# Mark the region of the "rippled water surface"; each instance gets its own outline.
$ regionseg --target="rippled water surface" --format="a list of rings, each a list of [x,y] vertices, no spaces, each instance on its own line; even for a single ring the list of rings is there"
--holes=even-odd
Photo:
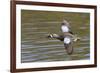
[[[89,59],[90,57],[90,48],[89,43],[90,39],[89,32],[89,22],[90,18],[89,17],[89,13],[77,13],[59,12],[53,12],[47,11],[49,12],[43,11],[36,11],[26,10],[22,10],[21,13],[21,45],[21,61],[22,63],[29,62],[44,62],[59,61],[80,60]],[[73,44],[74,48],[74,51],[72,55],[68,55],[65,50],[64,47],[63,42],[60,41],[55,39],[49,39],[45,37],[50,33],[55,33],[60,34],[62,33],[60,28],[61,24],[61,23],[63,19],[65,19],[69,22],[71,26],[71,30],[80,37],[81,37],[81,40]]]

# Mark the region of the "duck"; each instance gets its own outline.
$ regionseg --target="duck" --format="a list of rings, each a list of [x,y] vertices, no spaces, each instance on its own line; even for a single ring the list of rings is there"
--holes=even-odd
[[[73,52],[73,43],[79,41],[77,40],[81,40],[79,39],[81,38],[76,35],[71,31],[71,27],[68,21],[64,20],[63,21],[61,24],[61,28],[62,34],[61,35],[55,34],[50,34],[46,37],[50,38],[54,38],[57,39],[61,41],[63,41],[65,49],[68,55],[71,55]]]

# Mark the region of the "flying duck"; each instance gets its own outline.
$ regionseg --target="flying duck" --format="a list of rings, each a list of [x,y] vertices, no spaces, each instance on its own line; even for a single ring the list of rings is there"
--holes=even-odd
[[[73,53],[73,43],[81,39],[72,33],[74,32],[71,31],[71,27],[68,22],[69,21],[63,20],[62,24],[61,22],[61,27],[62,35],[54,34],[50,34],[49,33],[48,38],[55,38],[59,40],[64,42],[64,46],[66,51],[69,55]]]

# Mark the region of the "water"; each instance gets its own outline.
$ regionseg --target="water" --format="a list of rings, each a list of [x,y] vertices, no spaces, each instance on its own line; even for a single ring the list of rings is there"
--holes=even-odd
[[[53,12],[47,11],[49,12],[43,11],[36,11],[26,10],[22,10],[21,13],[21,31],[21,61],[22,63],[31,62],[44,62],[59,61],[63,61],[80,60],[89,59],[90,57],[90,48],[89,43],[90,39],[89,32],[89,19],[90,21],[89,14],[87,13],[76,13],[58,12]],[[72,28],[71,29],[72,31],[80,37],[82,38],[81,40],[73,44],[74,48],[74,51],[72,55],[68,55],[65,50],[64,47],[63,42],[60,41],[56,39],[50,39],[46,38],[47,35],[51,33],[61,34],[62,33],[60,28],[61,24],[61,23],[63,19],[66,19],[70,24]]]

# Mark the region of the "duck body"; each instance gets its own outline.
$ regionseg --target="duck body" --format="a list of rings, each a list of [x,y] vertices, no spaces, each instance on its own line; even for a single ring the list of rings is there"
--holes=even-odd
[[[73,42],[75,42],[81,38],[77,38],[77,36],[73,34],[73,33],[70,28],[72,27],[70,27],[68,22],[64,20],[61,24],[61,27],[62,35],[55,34],[51,34],[47,37],[50,38],[55,38],[59,40],[64,42],[64,46],[66,51],[69,55],[73,53]]]

